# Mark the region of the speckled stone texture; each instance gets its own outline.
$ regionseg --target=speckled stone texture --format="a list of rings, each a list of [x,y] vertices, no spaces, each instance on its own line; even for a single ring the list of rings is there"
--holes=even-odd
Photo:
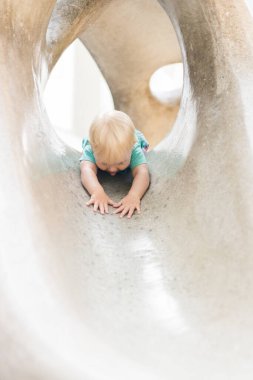
[[[252,161],[253,89],[253,38],[252,19],[243,0],[204,0],[110,0],[106,1],[0,0],[0,171],[1,175],[0,208],[1,247],[0,252],[0,380],[7,380],[244,380],[251,380],[253,371],[253,257]],[[142,213],[129,220],[113,215],[101,216],[85,206],[88,196],[80,182],[79,153],[64,144],[55,133],[48,119],[42,100],[42,92],[51,70],[66,47],[78,36],[87,47],[99,66],[110,87],[116,108],[128,112],[140,130],[144,131],[154,147],[147,155],[151,174],[151,186],[142,201]],[[171,132],[167,123],[171,110],[158,104],[148,93],[148,80],[153,71],[162,65],[180,60],[181,53],[184,65],[184,89],[178,116]],[[117,200],[130,189],[131,177],[127,175],[112,177],[106,174],[99,179],[113,199]]]

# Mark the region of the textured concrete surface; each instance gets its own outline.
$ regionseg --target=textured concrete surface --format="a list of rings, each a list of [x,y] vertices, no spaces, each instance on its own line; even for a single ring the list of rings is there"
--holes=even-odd
[[[253,365],[252,355],[253,270],[252,151],[253,99],[252,52],[252,20],[244,1],[207,0],[121,1],[64,1],[2,0],[0,4],[0,120],[1,224],[0,301],[0,380],[76,380],[103,379],[188,380],[245,380],[252,379]],[[41,100],[41,93],[50,71],[66,46],[78,36],[87,45],[108,81],[116,104],[133,116],[139,128],[144,130],[142,111],[155,121],[147,127],[156,135],[164,122],[163,109],[142,92],[138,99],[134,95],[137,80],[142,89],[151,70],[177,59],[166,40],[173,31],[166,13],[170,16],[178,37],[184,62],[184,90],[178,117],[172,131],[148,154],[152,183],[142,202],[142,214],[121,221],[117,216],[95,214],[85,206],[88,196],[81,187],[78,162],[79,153],[62,144],[51,127]],[[129,187],[130,178],[104,176],[101,180],[113,199],[117,200]],[[116,21],[118,17],[127,21],[122,31]],[[129,80],[120,82],[124,72]]]

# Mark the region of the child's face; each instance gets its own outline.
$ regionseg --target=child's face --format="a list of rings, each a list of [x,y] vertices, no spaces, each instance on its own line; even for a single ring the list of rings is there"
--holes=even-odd
[[[121,171],[125,169],[130,165],[131,153],[131,152],[128,153],[122,156],[122,158],[117,162],[113,163],[109,163],[101,157],[96,155],[95,154],[96,161],[96,165],[102,170],[108,172],[111,176],[115,176],[118,171]]]

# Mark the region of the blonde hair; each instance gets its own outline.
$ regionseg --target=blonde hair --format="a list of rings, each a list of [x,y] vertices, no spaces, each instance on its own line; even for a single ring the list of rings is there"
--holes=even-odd
[[[109,163],[113,163],[122,160],[122,156],[128,153],[131,149],[136,141],[135,131],[135,127],[130,117],[122,111],[112,110],[114,111],[107,112],[100,115],[95,118],[91,125],[89,135],[90,143],[95,154],[103,157],[103,159]]]

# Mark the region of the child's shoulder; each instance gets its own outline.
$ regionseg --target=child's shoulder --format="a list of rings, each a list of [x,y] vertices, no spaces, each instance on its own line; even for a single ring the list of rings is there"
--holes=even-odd
[[[139,145],[140,143],[141,148],[148,148],[149,146],[149,144],[143,133],[137,129],[135,129],[135,134],[137,138],[137,142],[136,145]]]
[[[82,141],[82,148],[84,149],[86,147],[90,148],[90,150],[91,148],[92,150],[91,145],[87,137],[84,137]]]
[[[82,155],[79,160],[80,161],[86,160],[90,161],[94,163],[96,163],[95,159],[91,145],[89,141],[85,136],[82,141]]]

